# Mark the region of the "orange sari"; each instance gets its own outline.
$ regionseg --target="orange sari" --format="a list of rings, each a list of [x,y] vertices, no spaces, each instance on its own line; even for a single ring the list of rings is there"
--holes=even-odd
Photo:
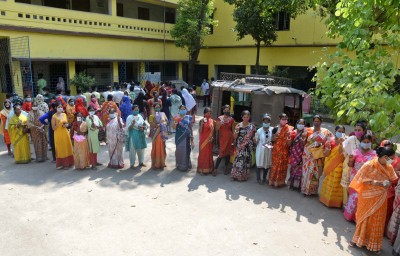
[[[286,126],[280,127],[280,131],[277,132],[276,140],[273,144],[274,147],[272,153],[272,162],[270,175],[269,180],[269,185],[277,187],[284,186],[286,178],[288,168],[289,158],[289,148],[287,144],[288,137],[293,127],[288,125],[284,125]]]
[[[199,173],[208,174],[212,172],[214,168],[213,157],[213,144],[212,140],[214,128],[214,122],[210,117],[206,120],[208,121],[203,123],[202,131],[199,135],[199,150],[198,163],[197,170]]]
[[[354,189],[358,194],[358,203],[356,215],[357,225],[352,241],[354,243],[359,247],[366,246],[367,249],[371,251],[380,251],[382,247],[387,205],[387,196],[388,188],[368,184],[368,182],[375,180],[382,182],[385,180],[394,181],[398,178],[397,177],[392,166],[388,165],[382,165],[378,162],[378,158],[376,156],[374,159],[367,162],[362,166],[350,184],[350,188]]]
[[[101,109],[101,120],[103,125],[106,126],[110,120],[109,115],[109,110],[111,109],[115,109],[117,112],[119,117],[120,115],[121,117],[121,113],[118,107],[115,102],[111,101],[107,101],[103,103]]]

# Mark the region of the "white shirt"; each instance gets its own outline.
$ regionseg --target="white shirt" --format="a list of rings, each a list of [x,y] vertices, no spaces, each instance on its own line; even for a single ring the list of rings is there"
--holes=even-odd
[[[105,101],[107,101],[108,94],[109,96],[110,94],[112,95],[115,93],[110,91],[106,91],[102,93],[103,96]]]
[[[117,103],[118,104],[120,104],[123,96],[124,96],[124,93],[121,91],[116,91],[112,94],[114,95],[113,101]]]
[[[210,87],[208,83],[207,82],[203,82],[201,86],[201,88],[204,96],[205,95],[209,95],[209,91]]]

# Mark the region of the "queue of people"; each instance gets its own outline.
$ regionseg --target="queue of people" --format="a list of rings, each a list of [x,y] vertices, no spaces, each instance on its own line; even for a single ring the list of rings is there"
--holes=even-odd
[[[271,126],[272,117],[267,113],[262,116],[262,127],[257,127],[251,121],[251,113],[246,110],[241,113],[241,122],[236,123],[232,116],[232,110],[228,104],[222,107],[222,115],[213,121],[210,108],[206,107],[198,124],[199,139],[198,143],[197,172],[203,175],[217,176],[222,161],[225,176],[229,174],[233,181],[248,181],[253,166],[255,166],[257,183],[277,188],[287,186],[292,190],[298,190],[305,196],[319,195],[319,201],[327,207],[343,208],[344,219],[357,223],[355,233],[350,242],[351,246],[366,247],[369,251],[380,252],[385,233],[394,245],[393,255],[400,255],[400,185],[396,185],[400,172],[400,159],[396,157],[393,143],[388,140],[383,141],[378,147],[372,147],[377,140],[364,121],[357,122],[353,134],[346,135],[345,126],[336,125],[334,133],[323,127],[323,119],[318,115],[314,116],[312,127],[306,127],[304,119],[299,119],[294,127],[288,124],[288,116],[283,113],[278,116],[279,124],[275,127]],[[95,94],[91,94],[86,108],[83,98],[65,100],[61,97],[56,97],[47,105],[40,94],[36,96],[29,111],[22,110],[23,99],[17,98],[3,102],[4,109],[0,112],[1,120],[0,130],[9,153],[13,154],[16,164],[25,164],[31,162],[30,139],[33,145],[36,162],[48,161],[47,152],[50,147],[56,169],[67,169],[74,166],[76,170],[94,169],[103,164],[98,162],[97,155],[100,151],[100,142],[106,142],[109,156],[108,168],[124,168],[124,149],[129,155],[129,168],[146,167],[144,156],[147,149],[146,135],[151,139],[151,169],[162,170],[166,167],[167,148],[166,143],[170,135],[174,133],[176,170],[187,171],[192,168],[191,153],[196,144],[194,140],[193,129],[195,123],[196,99],[187,89],[167,91],[164,86],[155,86],[146,95],[140,90],[133,96],[127,91],[123,92],[118,104],[114,99],[113,91],[106,92],[107,101],[100,105]],[[218,144],[218,155],[214,163],[213,150]]]

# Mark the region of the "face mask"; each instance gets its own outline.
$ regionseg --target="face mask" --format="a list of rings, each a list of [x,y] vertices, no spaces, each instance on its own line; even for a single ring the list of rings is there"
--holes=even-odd
[[[296,126],[298,130],[303,130],[305,126],[302,124],[297,124]]]
[[[342,138],[343,137],[343,133],[339,132],[336,132],[335,134],[337,138]]]
[[[182,116],[186,114],[187,111],[185,110],[180,110],[179,112],[181,116],[182,114]]]
[[[7,109],[10,109],[12,107],[9,105],[5,105],[6,110]]]
[[[358,131],[354,132],[354,133],[357,138],[361,138],[364,134],[363,132]]]
[[[28,102],[31,102],[31,98],[26,98],[27,103]]]
[[[62,111],[63,113],[63,108],[57,108],[57,112],[61,113]]]
[[[228,111],[226,112],[224,112],[225,117],[226,116],[230,116],[230,112]]]
[[[210,118],[211,114],[210,113],[206,113],[204,116],[208,118]]]
[[[91,116],[92,116],[96,113],[94,111],[90,111],[89,114]]]
[[[386,160],[387,165],[392,165],[392,164],[394,161],[395,160],[388,158],[390,159]]]
[[[361,142],[360,144],[361,148],[366,149],[370,149],[372,144],[371,143],[367,143]]]
[[[155,108],[156,113],[157,112],[160,112],[160,108]]]
[[[37,107],[32,107],[32,110],[37,110],[39,108]]]
[[[133,110],[133,115],[136,116],[140,113],[138,112],[140,111],[136,110],[134,112]]]
[[[281,127],[282,126],[283,126],[287,124],[288,122],[288,120],[280,120]]]
[[[96,102],[96,98],[92,98],[91,100],[94,104]]]
[[[75,104],[72,102],[70,102],[69,105],[72,106]]]
[[[264,121],[263,126],[265,128],[269,128],[270,127],[270,123],[265,123]]]
[[[112,119],[116,118],[115,117],[115,113],[113,113],[108,116]]]

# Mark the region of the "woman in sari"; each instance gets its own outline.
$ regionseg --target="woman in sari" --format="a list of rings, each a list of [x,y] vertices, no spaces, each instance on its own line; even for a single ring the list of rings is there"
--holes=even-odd
[[[89,105],[88,103],[88,107],[92,107],[95,112],[99,111],[100,110],[100,106],[98,102],[98,99],[97,99],[95,94],[92,94],[90,100]]]
[[[175,138],[176,149],[175,154],[176,164],[176,168],[181,171],[186,171],[192,168],[190,156],[191,152],[194,147],[193,135],[192,128],[192,116],[187,114],[187,110],[185,106],[181,105],[179,109],[179,116],[174,117],[174,127],[176,131]]]
[[[288,125],[288,118],[286,114],[282,113],[283,114],[279,115],[280,122],[279,126],[273,129],[272,138],[273,146],[271,170],[269,178],[269,185],[276,187],[280,187],[285,186],[285,182],[288,168],[289,156],[289,150],[288,146],[290,142],[290,134],[293,127]]]
[[[322,122],[322,118],[318,115],[313,117],[313,128],[310,128],[310,134],[307,139],[304,150],[303,155],[302,176],[301,189],[302,193],[306,196],[310,195],[314,195],[318,193],[319,181],[320,176],[322,175],[325,155],[324,154],[325,150],[330,150],[330,140],[333,136],[331,132],[326,129],[321,127]]]
[[[214,171],[213,176],[216,176],[219,165],[222,159],[226,160],[225,161],[225,167],[224,174],[227,175],[230,171],[228,167],[230,160],[230,158],[233,152],[232,147],[233,149],[233,136],[235,120],[231,116],[230,109],[230,105],[224,105],[222,111],[223,109],[223,115],[218,117],[216,121],[216,130],[219,135],[219,147],[218,158],[217,158]]]
[[[44,101],[44,97],[40,94],[39,93],[36,97],[36,101],[38,105],[38,110],[44,113],[47,113],[49,111],[49,107],[47,103]]]
[[[44,113],[38,109],[38,104],[35,100],[32,105],[32,110],[28,115],[28,126],[30,130],[31,139],[33,143],[35,151],[36,159],[37,162],[43,162],[47,160],[48,143],[45,128],[44,130],[44,125],[41,123],[39,119]]]
[[[61,102],[56,102],[56,108],[57,112],[52,116],[51,123],[54,133],[54,139],[56,158],[56,169],[58,170],[70,167],[74,165],[74,159],[71,140],[67,127],[69,126],[66,114],[63,111],[63,107]]]
[[[182,100],[181,99],[177,94],[177,90],[175,88],[172,92],[172,94],[169,99],[170,99],[171,103],[170,114],[171,112],[171,117],[173,118],[178,115],[179,115],[179,108],[182,104]],[[173,127],[173,122],[171,122],[171,132],[175,133],[175,129]]]
[[[112,94],[108,94],[107,99],[107,101],[102,104],[101,111],[101,120],[103,125],[106,126],[110,120],[109,114],[111,109],[114,109],[118,115],[119,116],[121,116],[121,113],[118,107],[114,101],[113,100],[113,96]]]
[[[367,129],[365,125],[360,123],[357,123],[354,128],[354,132],[349,134],[351,135],[343,142],[343,151],[345,159],[344,160],[343,165],[343,169],[341,181],[341,185],[343,189],[343,207],[345,206],[348,200],[349,193],[348,190],[349,185],[351,180],[350,179],[350,173],[351,169],[348,164],[350,155],[351,155],[355,152],[358,148],[359,150],[361,137],[367,132]],[[353,135],[350,134],[355,134]]]
[[[88,145],[86,135],[88,128],[87,123],[83,121],[83,116],[81,112],[76,113],[76,118],[72,126],[71,130],[73,131],[74,149],[74,161],[75,169],[78,170],[83,170],[90,166],[90,161]]]
[[[76,102],[76,106],[75,107],[76,113],[81,113],[83,118],[86,118],[89,114],[85,106],[85,104],[83,98],[77,98]]]
[[[340,184],[343,168],[344,155],[343,154],[343,146],[342,144],[345,138],[345,127],[341,125],[335,126],[335,137],[331,138],[330,145],[330,149],[325,152],[326,156],[324,166],[324,179],[322,185],[320,196],[320,202],[328,207],[332,207],[341,208],[342,206],[343,198],[342,200],[343,195],[342,188]]]
[[[123,95],[125,96],[122,96],[122,100],[120,105],[120,109],[123,122],[126,123],[127,117],[130,115],[132,115],[132,104],[130,100],[130,98],[131,97]]]
[[[387,227],[386,235],[388,238],[391,244],[393,245],[395,241],[397,241],[398,232],[400,231],[400,184],[398,184],[395,188],[395,198],[393,202],[391,207],[393,210],[392,209],[390,220]],[[389,209],[389,200],[387,200],[387,206]],[[400,246],[398,249],[398,253],[400,256]]]
[[[233,180],[242,181],[247,181],[248,179],[252,161],[252,153],[254,146],[255,134],[256,130],[254,125],[250,121],[250,112],[246,110],[241,113],[242,118],[242,122],[236,125],[234,132],[233,137],[237,151],[237,153],[232,167],[231,176]]]
[[[9,122],[9,126],[8,130],[10,137],[11,143],[14,149],[14,155],[15,163],[20,164],[25,164],[30,162],[31,160],[30,145],[27,128],[27,117],[21,113],[21,105],[14,105],[14,114]]]
[[[7,129],[6,128],[7,119],[11,109],[11,101],[7,100],[5,100],[5,102],[3,104],[4,107],[2,111],[1,109],[0,116],[0,134],[4,136],[4,143],[6,144],[8,152],[8,155],[12,155],[11,148],[11,142],[9,133]]]
[[[290,136],[289,147],[290,145],[289,151],[290,175],[288,180],[289,188],[292,190],[296,189],[301,190],[302,168],[302,164],[303,160],[302,156],[304,151],[304,146],[307,139],[308,134],[307,132],[307,128],[305,128],[305,119],[299,119],[296,124],[296,128],[291,132]]]
[[[161,112],[161,104],[157,102],[153,104],[155,113],[150,115],[149,119],[150,129],[150,136],[152,140],[151,160],[152,162],[151,169],[162,169],[167,166],[165,165],[166,153],[165,143],[168,138],[167,124],[168,122],[167,118],[163,112]]]
[[[103,165],[97,162],[97,154],[99,153],[100,149],[100,143],[98,138],[99,130],[103,125],[100,119],[96,114],[95,116],[95,109],[93,106],[89,106],[88,109],[89,115],[86,119],[86,121],[88,128],[88,136],[87,141],[89,149],[89,154],[90,162],[92,169],[97,169],[97,166]]]
[[[352,155],[350,155],[348,164],[351,168],[349,182],[350,183],[356,175],[360,168],[368,161],[372,160],[376,155],[375,151],[371,149],[372,143],[372,137],[369,135],[365,135],[361,138],[360,149],[355,150]],[[349,197],[347,202],[344,208],[344,216],[346,220],[355,222],[356,213],[358,197],[358,192],[350,188],[349,191]]]
[[[197,172],[204,174],[209,174],[214,171],[213,152],[212,153],[213,147],[214,121],[211,117],[211,109],[207,107],[204,110],[204,118],[200,120],[199,127],[199,152],[197,168]]]
[[[76,109],[75,106],[74,101],[72,98],[68,100],[68,104],[66,108],[66,113],[68,121],[68,122],[71,126],[75,120]]]
[[[136,160],[136,154],[138,158],[139,167],[145,167],[144,160],[144,153],[147,146],[145,137],[145,133],[147,129],[146,123],[144,119],[139,113],[139,108],[137,105],[133,105],[132,110],[133,114],[128,116],[126,124],[126,132],[128,136],[125,148],[126,151],[129,152],[130,164],[130,168],[134,168]]]
[[[54,131],[51,126],[51,124],[52,116],[56,113],[57,103],[52,101],[50,110],[44,114],[39,118],[40,123],[46,126],[50,125],[48,128],[48,133],[49,143],[52,153],[52,162],[55,163],[56,161],[56,157],[54,141]]]
[[[107,132],[107,143],[110,160],[108,167],[113,168],[119,169],[124,167],[123,151],[123,147],[125,143],[124,139],[125,133],[123,127],[123,123],[122,119],[117,112],[117,108],[111,108],[109,114],[110,119],[108,123],[106,128]]]
[[[354,235],[350,243],[350,247],[356,245],[360,247],[366,246],[367,250],[375,252],[379,254],[382,248],[385,221],[386,217],[387,197],[387,191],[393,181],[397,180],[397,176],[391,164],[395,155],[395,151],[387,147],[379,147],[376,152],[378,156],[364,164],[358,172],[350,184],[350,188],[356,191],[359,195],[356,216],[357,221]]]

